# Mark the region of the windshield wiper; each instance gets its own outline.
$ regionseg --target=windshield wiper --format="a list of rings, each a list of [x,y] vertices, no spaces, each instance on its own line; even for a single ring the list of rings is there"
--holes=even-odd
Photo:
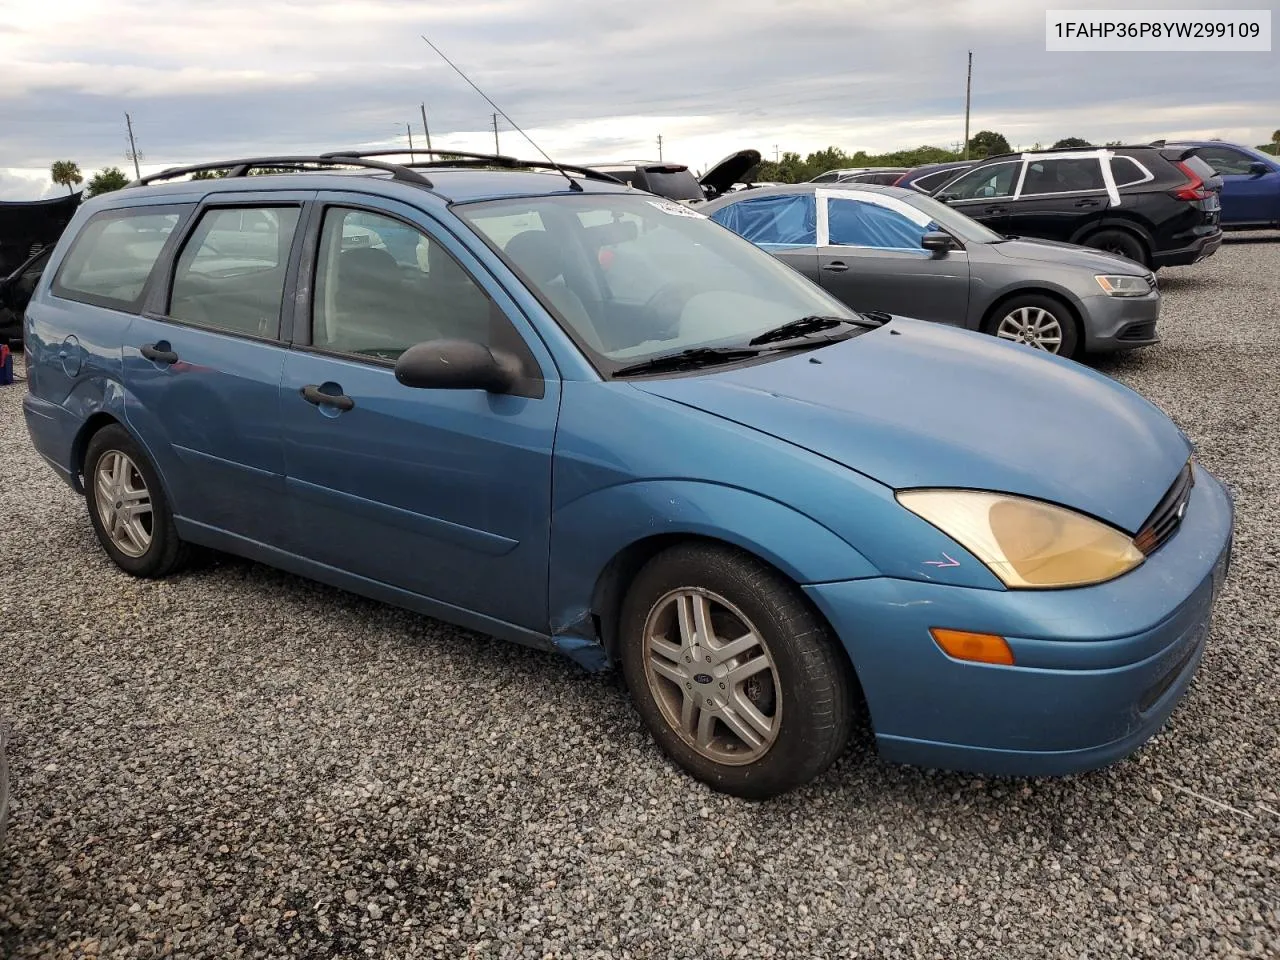
[[[688,349],[674,353],[656,356],[646,360],[624,366],[612,372],[612,377],[625,377],[644,373],[663,372],[697,368],[752,358],[757,356],[763,351],[746,347],[702,347]]]
[[[816,315],[806,316],[790,321],[756,336],[749,341],[749,345],[756,346],[793,339],[835,328],[844,324],[868,326],[879,326],[888,319],[887,315],[872,312],[852,317],[843,317]],[[881,315],[886,319],[880,320]]]

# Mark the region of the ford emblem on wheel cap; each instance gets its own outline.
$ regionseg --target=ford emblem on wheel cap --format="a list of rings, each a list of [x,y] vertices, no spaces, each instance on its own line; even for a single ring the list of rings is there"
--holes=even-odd
[[[699,673],[694,676],[694,680],[700,684],[708,684],[712,682],[713,678],[712,676],[704,673]]]

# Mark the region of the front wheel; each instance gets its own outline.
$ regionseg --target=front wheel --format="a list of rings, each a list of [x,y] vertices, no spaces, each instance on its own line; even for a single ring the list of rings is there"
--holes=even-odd
[[[1028,295],[1014,298],[1000,305],[988,319],[984,330],[998,338],[1024,344],[1036,349],[1068,358],[1074,357],[1080,348],[1076,319],[1061,301],[1042,295]]]
[[[637,576],[624,603],[621,625],[621,656],[624,674],[639,713],[659,744],[686,772],[724,792],[748,798],[769,798],[808,782],[829,767],[847,743],[854,713],[854,681],[851,669],[830,630],[791,583],[760,561],[725,547],[690,544],[673,548],[652,559]]]
[[[114,424],[105,427],[92,436],[87,449],[84,466],[85,494],[91,522],[102,546],[114,562],[124,571],[138,577],[159,578],[179,568],[187,557],[187,545],[178,537],[168,503],[156,472],[143,450],[123,427]]]

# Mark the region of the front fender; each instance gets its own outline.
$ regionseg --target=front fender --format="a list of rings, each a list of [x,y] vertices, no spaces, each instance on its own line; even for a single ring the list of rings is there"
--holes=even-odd
[[[735,545],[769,563],[800,585],[879,576],[875,567],[849,543],[820,523],[780,502],[737,488],[711,482],[673,479],[630,482],[597,490],[559,508],[552,515],[549,602],[552,634],[581,633],[589,617],[597,580],[613,558],[627,548],[649,538],[676,535],[708,538]]]

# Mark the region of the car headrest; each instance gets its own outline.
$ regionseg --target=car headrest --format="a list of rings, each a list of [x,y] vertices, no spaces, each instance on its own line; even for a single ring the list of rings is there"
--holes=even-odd
[[[560,256],[550,242],[546,232],[542,230],[528,230],[515,235],[509,240],[504,249],[507,255],[533,282],[541,284],[552,280],[564,273],[564,267]]]

